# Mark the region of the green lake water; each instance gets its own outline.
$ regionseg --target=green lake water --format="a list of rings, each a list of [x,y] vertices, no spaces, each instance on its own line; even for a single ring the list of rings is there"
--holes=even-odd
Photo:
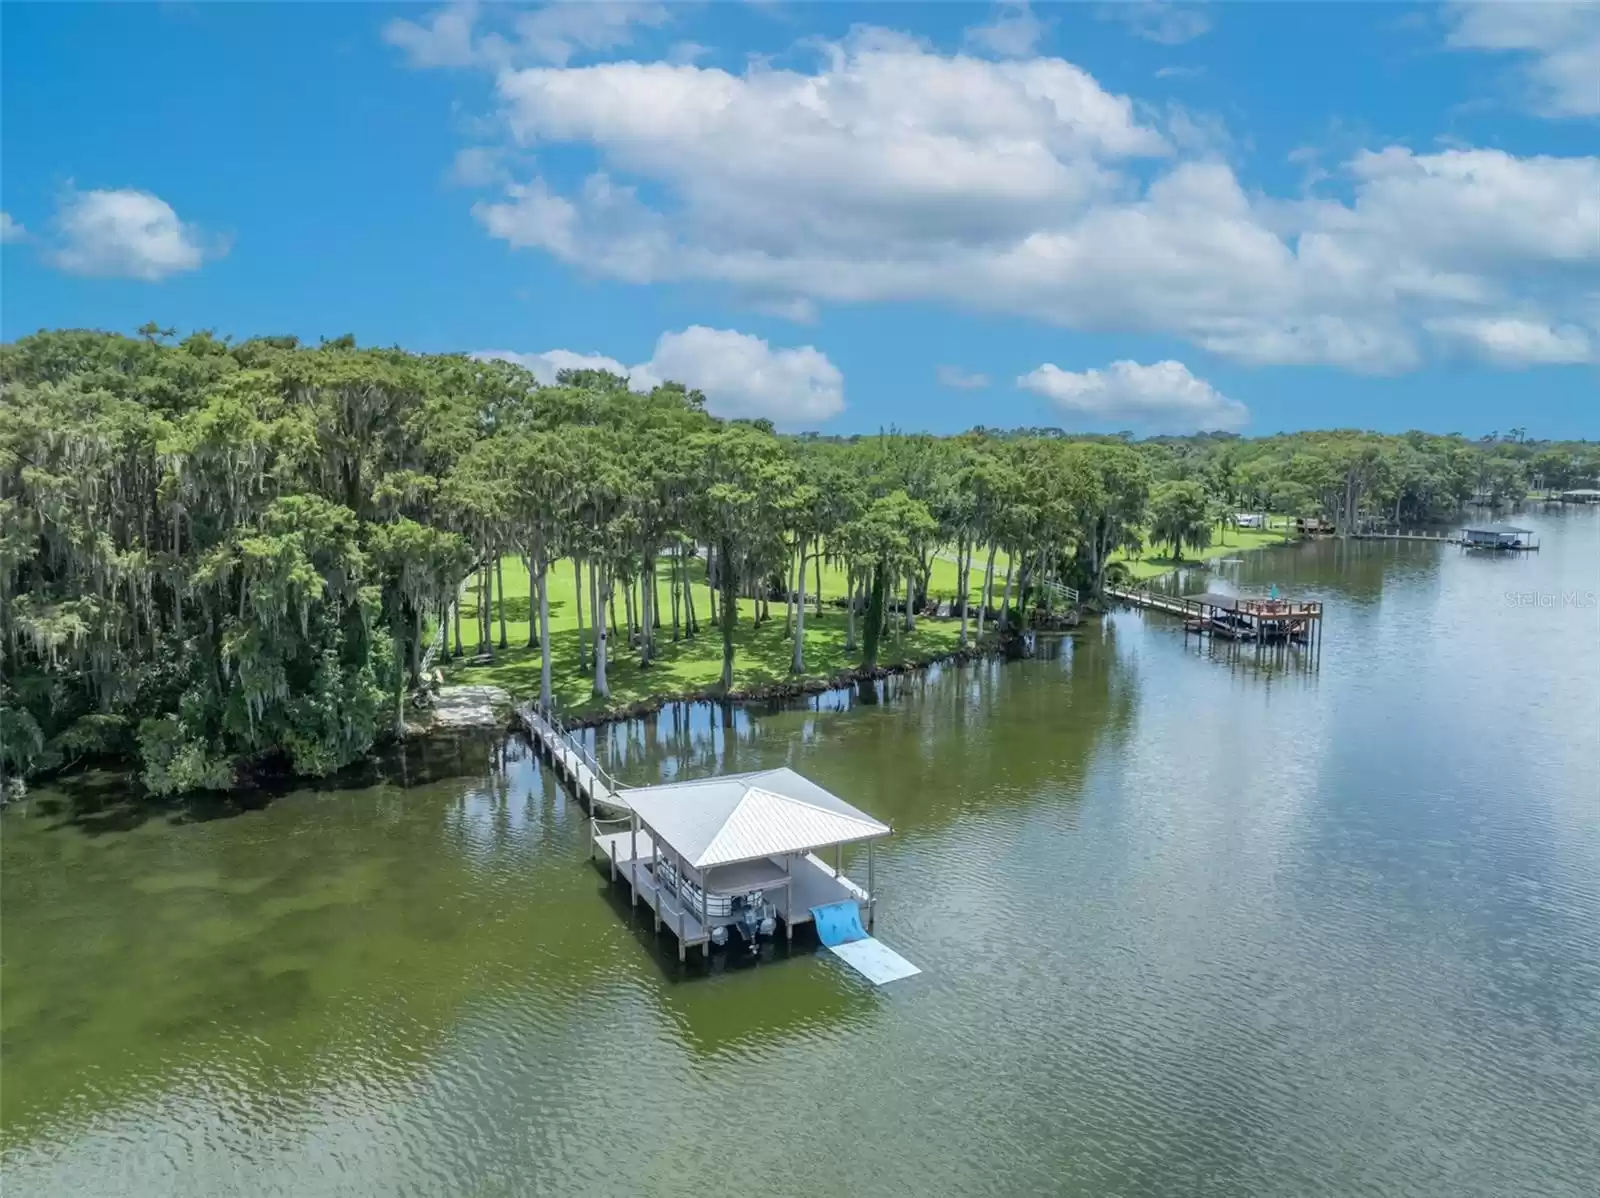
[[[1526,512],[1542,552],[1494,559],[1435,545],[1321,543],[1245,557],[1220,578],[1324,599],[1328,631],[1314,673],[1187,641],[1174,620],[1119,611],[1019,664],[988,663],[899,680],[874,704],[834,694],[805,707],[738,713],[729,727],[702,706],[599,732],[598,750],[631,782],[789,764],[895,826],[877,854],[878,935],[926,972],[880,991],[809,947],[744,968],[677,957],[584,860],[584,815],[515,739],[407,762],[408,781],[299,791],[251,806],[134,807],[113,778],[40,793],[0,816],[0,1143],[7,1195],[1025,1195],[1593,1195],[1600,1192],[1600,607],[1600,511]]]

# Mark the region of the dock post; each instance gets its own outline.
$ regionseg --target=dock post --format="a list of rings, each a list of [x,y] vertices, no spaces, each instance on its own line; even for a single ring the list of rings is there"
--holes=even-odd
[[[867,916],[867,930],[872,932],[875,909],[874,868],[874,841],[868,840],[867,882],[868,907]]]

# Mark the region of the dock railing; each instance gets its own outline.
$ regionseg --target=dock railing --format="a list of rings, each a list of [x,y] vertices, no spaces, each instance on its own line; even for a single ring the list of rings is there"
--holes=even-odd
[[[1162,594],[1147,588],[1126,588],[1107,585],[1105,589],[1107,595],[1136,606],[1162,611],[1187,618],[1204,618],[1209,605],[1194,598]],[[1322,612],[1321,601],[1298,602],[1241,596],[1236,599],[1238,612],[1260,618],[1307,617],[1320,617]]]
[[[609,791],[614,794],[629,788],[617,780],[599,761],[595,754],[564,723],[555,713],[534,702],[531,707],[552,729],[562,741]]]
[[[598,843],[601,837],[609,834],[609,830],[621,831],[632,826],[632,816],[602,818],[593,814],[592,807],[589,821],[590,841],[590,854],[593,855],[593,846]],[[616,866],[616,862],[613,842],[611,855],[614,873]]]
[[[1168,595],[1152,591],[1149,587],[1129,588],[1108,585],[1104,588],[1106,595],[1137,606],[1154,609],[1189,618],[1200,618],[1203,614],[1203,605],[1198,601],[1185,597]]]
[[[1081,596],[1078,589],[1050,579],[1044,579],[1039,582],[1040,589],[1044,590],[1053,598],[1064,602],[1070,606],[1075,607],[1080,603]]]

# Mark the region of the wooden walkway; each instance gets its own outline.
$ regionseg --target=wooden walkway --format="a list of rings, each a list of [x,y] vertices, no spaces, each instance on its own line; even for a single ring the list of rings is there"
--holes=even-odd
[[[568,731],[554,719],[539,711],[534,704],[528,703],[517,707],[517,716],[529,736],[557,770],[558,775],[592,811],[596,804],[622,811],[632,810],[623,795],[625,789],[601,767],[592,754]]]
[[[1320,602],[1209,593],[1198,596],[1174,596],[1141,589],[1108,586],[1105,594],[1129,605],[1182,618],[1186,636],[1252,642],[1259,653],[1267,644],[1276,645],[1287,651],[1292,644],[1310,649],[1307,660],[1316,660],[1320,655],[1323,609]]]
[[[1421,531],[1402,532],[1396,531],[1368,530],[1351,534],[1353,539],[1375,540],[1420,541],[1438,544],[1462,544],[1462,539],[1454,533]]]
[[[1134,606],[1188,618],[1201,618],[1203,606],[1197,601],[1182,597],[1165,595],[1142,589],[1135,590],[1107,585],[1104,589],[1106,595]]]

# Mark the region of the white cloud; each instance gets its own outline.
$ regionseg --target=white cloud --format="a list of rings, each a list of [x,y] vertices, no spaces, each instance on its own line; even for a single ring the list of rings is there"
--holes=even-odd
[[[1432,321],[1427,324],[1429,331],[1448,341],[1454,341],[1492,362],[1509,367],[1580,364],[1596,360],[1593,342],[1584,330],[1574,325],[1552,326],[1542,320],[1511,316],[1485,318],[1455,318]]]
[[[1098,422],[1126,424],[1148,431],[1188,432],[1198,430],[1237,430],[1250,420],[1246,406],[1219,393],[1212,385],[1194,376],[1181,362],[1166,360],[1146,366],[1130,360],[1119,360],[1103,370],[1093,369],[1075,374],[1048,363],[1017,379],[1019,386],[1048,398],[1062,411]]]
[[[385,41],[405,51],[412,66],[420,68],[471,66],[480,60],[479,49],[474,43],[473,33],[479,7],[475,0],[461,0],[429,14],[422,24],[399,18],[390,20],[383,28],[382,35]]]
[[[13,219],[8,212],[0,211],[0,243],[10,243],[22,241],[28,239],[28,233],[23,224]]]
[[[814,324],[818,318],[818,311],[815,303],[807,297],[787,297],[778,299],[757,298],[751,301],[751,306],[764,313],[799,324]]]
[[[485,350],[474,357],[504,359],[522,364],[544,383],[553,383],[560,369],[597,369],[628,377],[633,390],[646,392],[665,381],[677,382],[706,393],[708,410],[723,417],[769,419],[782,426],[795,427],[824,422],[844,409],[843,375],[825,354],[811,346],[774,350],[766,340],[748,334],[696,325],[681,331],[662,334],[649,361],[629,368],[611,357],[560,350],[531,354]]]
[[[1519,157],[1497,150],[1452,149],[1422,155],[1401,147],[1358,153],[1319,180],[1342,198],[1276,198],[1246,189],[1213,148],[1217,135],[1181,111],[1159,129],[1130,98],[1110,93],[1072,63],[1044,57],[1002,62],[937,52],[894,32],[858,28],[842,42],[820,46],[821,63],[809,71],[753,66],[744,73],[664,62],[511,70],[498,74],[499,116],[521,150],[573,145],[594,151],[597,167],[577,188],[560,189],[538,175],[509,182],[473,210],[490,235],[608,279],[716,282],[763,309],[812,316],[815,304],[917,300],[1012,314],[1078,329],[1162,334],[1251,363],[1323,363],[1372,372],[1413,369],[1434,342],[1426,322],[1538,310],[1562,326],[1600,285],[1600,157]]]
[[[1527,56],[1526,70],[1531,86],[1533,107],[1549,116],[1576,117],[1600,115],[1600,5],[1590,0],[1574,3],[1540,2],[1457,3],[1451,6],[1452,27],[1446,44],[1455,49],[1518,53]]]
[[[810,346],[793,349],[772,350],[764,339],[734,331],[692,326],[682,332],[662,335],[649,366],[660,375],[706,392],[708,409],[722,416],[768,418],[779,424],[792,425],[824,421],[844,410],[843,375],[822,352]]]
[[[629,44],[632,40],[635,26],[659,27],[671,21],[666,5],[658,3],[630,3],[619,0],[600,2],[576,0],[569,3],[548,4],[537,10],[517,17],[513,23],[522,45],[535,57],[543,61],[564,65],[573,57],[585,51],[605,51]]]
[[[1121,0],[1100,6],[1101,18],[1123,22],[1136,37],[1164,45],[1181,44],[1203,35],[1211,29],[1211,19],[1205,11],[1197,7],[1153,0]]]
[[[556,349],[535,353],[524,353],[502,350],[479,351],[470,356],[482,360],[503,360],[518,364],[529,370],[543,385],[555,385],[559,372],[569,370],[592,370],[606,372],[629,379],[631,389],[645,394],[662,381],[648,371],[647,367],[628,367],[616,359],[595,353],[585,354],[562,349]]]
[[[632,42],[636,26],[659,27],[671,20],[666,5],[622,0],[579,0],[544,5],[529,12],[492,8],[487,14],[500,19],[510,14],[508,31],[479,31],[478,24],[485,11],[476,0],[456,0],[418,22],[397,18],[384,25],[383,39],[405,52],[413,68],[484,66],[503,69],[523,60],[564,65],[582,53],[612,50]]]
[[[711,48],[702,44],[686,40],[672,44],[667,55],[669,61],[679,64],[691,64],[711,53]]]
[[[993,20],[989,24],[970,27],[963,32],[966,44],[1002,57],[1024,57],[1032,52],[1044,35],[1047,26],[1036,17],[1027,2],[998,3]]]
[[[943,386],[958,389],[979,389],[987,387],[990,381],[985,374],[974,372],[967,372],[957,366],[939,365],[936,372],[938,383]]]
[[[53,255],[54,265],[69,273],[92,276],[125,277],[153,281],[198,268],[206,258],[226,253],[226,245],[214,242],[208,245],[199,229],[180,220],[171,206],[151,193],[130,189],[71,191],[64,196],[55,220],[61,243]]]
[[[504,163],[504,152],[501,147],[489,146],[474,146],[460,149],[456,154],[449,177],[451,182],[464,187],[477,188],[507,181],[508,177]]]

